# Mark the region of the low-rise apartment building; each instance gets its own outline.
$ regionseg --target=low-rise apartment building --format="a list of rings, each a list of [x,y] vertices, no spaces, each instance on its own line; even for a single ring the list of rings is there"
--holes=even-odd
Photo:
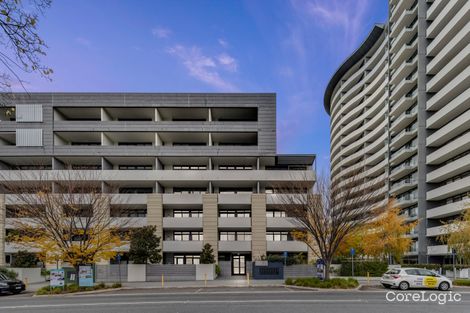
[[[13,95],[12,105],[15,109],[15,115],[5,114],[6,108],[0,113],[0,172],[22,171],[27,174],[36,171],[90,171],[97,176],[103,193],[118,194],[110,205],[110,212],[121,212],[112,208],[126,205],[125,216],[114,213],[116,218],[124,217],[131,218],[134,226],[155,225],[162,240],[163,262],[179,264],[197,263],[204,243],[211,243],[218,260],[232,261],[232,274],[245,274],[247,261],[259,259],[270,254],[307,254],[307,245],[291,238],[290,232],[296,225],[280,208],[276,195],[277,187],[297,180],[308,181],[313,187],[315,155],[278,155],[276,149],[276,94],[262,94],[108,93],[35,93]],[[13,227],[9,220],[14,217],[11,208],[16,204],[14,195],[3,193],[0,197],[0,264],[9,262],[16,251],[16,246],[5,241],[5,234]]]

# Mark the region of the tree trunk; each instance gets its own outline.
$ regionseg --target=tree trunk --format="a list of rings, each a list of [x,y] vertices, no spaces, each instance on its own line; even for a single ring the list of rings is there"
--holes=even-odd
[[[331,260],[325,260],[324,276],[324,280],[329,280],[330,278],[330,274]]]

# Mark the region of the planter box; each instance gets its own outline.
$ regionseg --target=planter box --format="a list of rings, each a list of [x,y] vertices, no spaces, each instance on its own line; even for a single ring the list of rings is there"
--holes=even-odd
[[[216,277],[215,264],[197,264],[196,267],[196,280],[214,280]]]
[[[128,282],[145,282],[146,280],[146,264],[128,264],[128,279],[127,277]]]
[[[45,278],[41,276],[41,268],[11,268],[11,270],[15,271],[18,275],[18,279],[19,279],[26,283],[33,283],[44,282]]]

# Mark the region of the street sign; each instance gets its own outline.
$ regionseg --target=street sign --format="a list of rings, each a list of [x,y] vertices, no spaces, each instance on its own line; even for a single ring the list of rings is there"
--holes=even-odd
[[[64,287],[65,283],[65,273],[64,269],[54,269],[50,271],[50,287]]]
[[[351,256],[354,256],[355,254],[355,248],[350,248],[350,252]]]
[[[119,253],[116,255],[116,259],[118,263],[119,265],[121,260],[121,255]]]
[[[284,258],[287,258],[288,257],[288,253],[289,252],[285,251],[283,253]]]
[[[88,265],[83,265],[79,266],[79,286],[82,287],[93,287],[93,270],[92,266]]]

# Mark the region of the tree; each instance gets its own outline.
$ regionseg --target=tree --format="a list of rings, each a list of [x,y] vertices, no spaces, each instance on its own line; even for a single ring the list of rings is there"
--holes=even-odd
[[[366,255],[384,259],[384,260],[392,258],[397,262],[400,263],[405,252],[409,251],[412,241],[410,237],[406,236],[418,223],[418,221],[407,223],[405,217],[400,215],[401,209],[397,207],[394,200],[390,200],[385,211],[375,220],[370,223],[363,230],[363,250]]]
[[[214,251],[213,250],[212,246],[208,243],[206,243],[203,248],[200,257],[200,263],[203,264],[211,264],[215,263]]]
[[[161,254],[160,243],[161,238],[156,235],[156,226],[153,225],[140,228],[137,228],[131,231],[130,241],[129,260],[133,261],[136,264],[160,263],[162,258]]]
[[[12,222],[16,232],[10,239],[20,246],[38,251],[38,257],[45,263],[51,263],[60,261],[69,263],[77,269],[79,265],[94,263],[112,258],[116,255],[117,249],[125,244],[119,233],[121,229],[128,227],[130,223],[125,219],[116,219],[110,216],[110,204],[114,195],[102,193],[100,180],[89,171],[77,171],[71,170],[55,171],[40,170],[31,172],[15,171],[7,171],[2,176],[2,191],[15,197],[17,205],[9,209],[8,214],[13,217]]]
[[[27,268],[36,267],[38,259],[36,255],[33,253],[23,250],[19,250],[15,255],[12,262],[11,267],[23,268]]]
[[[277,188],[277,197],[287,215],[293,217],[298,229],[303,235],[296,238],[306,243],[317,257],[322,259],[325,263],[325,279],[329,279],[331,263],[340,245],[346,237],[357,230],[377,216],[383,209],[381,202],[386,198],[380,194],[380,190],[384,185],[384,181],[362,179],[361,173],[356,173],[341,181],[330,182],[326,177],[318,177],[314,188],[309,180],[290,182],[288,186],[282,185]]]
[[[0,63],[4,66],[0,73],[0,105],[6,106],[11,102],[11,96],[10,91],[14,81],[20,84],[25,91],[24,82],[21,78],[19,72],[28,73],[38,73],[49,80],[52,73],[52,69],[42,64],[41,59],[45,54],[46,45],[39,35],[37,29],[39,17],[43,14],[46,9],[50,7],[52,0],[2,0],[0,3],[0,44],[3,48],[0,52]]]
[[[443,234],[438,237],[438,240],[445,244],[447,244],[450,249],[455,249],[456,254],[460,263],[465,264],[470,264],[470,207],[464,210],[460,216],[451,221],[447,222],[443,224]]]

